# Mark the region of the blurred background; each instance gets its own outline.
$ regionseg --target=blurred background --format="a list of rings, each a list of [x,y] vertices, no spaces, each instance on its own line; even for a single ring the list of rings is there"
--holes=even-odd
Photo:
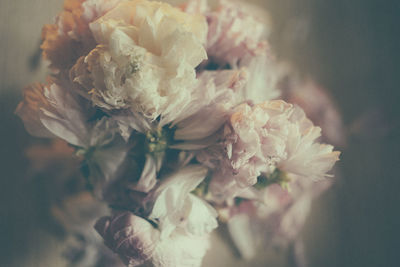
[[[320,267],[399,266],[400,232],[400,132],[399,128],[400,114],[400,63],[400,35],[398,31],[400,23],[400,2],[393,0],[251,0],[269,11],[272,28],[271,42],[278,59],[291,62],[303,73],[312,77],[322,86],[328,89],[337,103],[349,134],[348,145],[343,149],[339,165],[342,175],[328,192],[315,201],[312,213],[302,234],[310,266]],[[42,184],[26,180],[28,162],[24,152],[27,147],[37,141],[27,134],[20,120],[13,113],[22,96],[21,92],[24,86],[34,81],[44,80],[45,72],[40,61],[39,45],[42,25],[50,22],[61,9],[63,0],[0,0],[0,191],[0,266],[57,266],[60,248],[56,239],[46,231],[48,224],[42,215],[47,203],[41,195]],[[272,252],[261,256],[248,264],[235,259],[228,250],[219,253],[219,261],[209,257],[204,266],[291,266],[283,257]],[[231,258],[230,263],[222,263],[221,258]],[[359,131],[361,122],[364,126]]]

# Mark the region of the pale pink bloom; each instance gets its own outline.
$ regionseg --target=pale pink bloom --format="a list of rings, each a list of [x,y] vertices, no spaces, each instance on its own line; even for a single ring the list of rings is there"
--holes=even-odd
[[[248,81],[240,94],[243,98],[242,101],[250,100],[257,103],[273,99],[279,96],[278,82],[286,72],[285,66],[276,60],[273,54],[270,52],[267,37],[268,28],[263,20],[266,14],[259,15],[260,8],[245,3],[226,1],[219,1],[217,6],[214,10],[208,7],[206,1],[196,0],[187,3],[184,7],[186,12],[193,13],[203,13],[207,18],[209,28],[207,42],[207,53],[210,59],[202,65],[206,67],[208,63],[219,68],[224,68],[228,66],[234,69],[245,69],[248,73]]]
[[[315,141],[320,135],[320,128],[313,126],[312,122],[306,118],[304,113],[299,107],[277,100],[253,106],[246,104],[239,105],[231,116],[222,133],[222,142],[199,153],[197,159],[215,170],[213,180],[211,184],[211,191],[218,192],[222,197],[234,192],[239,193],[239,188],[247,188],[255,184],[261,174],[269,175],[277,168],[293,178],[306,178],[311,181],[323,178],[338,159],[339,152],[332,152],[333,146],[321,144]]]
[[[229,63],[233,68],[239,65],[241,59],[245,57],[249,54],[255,55],[259,55],[266,52],[267,44],[265,41],[261,41],[265,31],[264,24],[249,14],[245,13],[240,7],[240,5],[233,4],[228,1],[220,1],[218,8],[214,11],[208,13],[207,17],[209,28],[207,42],[207,53],[211,59],[223,65]]]
[[[93,21],[115,6],[121,0],[64,0],[64,10],[57,16],[55,24],[49,24],[44,26],[42,34],[43,42],[41,46],[44,57],[51,62],[51,66],[57,70],[69,69],[79,57],[85,55],[97,45],[89,29],[89,23]]]

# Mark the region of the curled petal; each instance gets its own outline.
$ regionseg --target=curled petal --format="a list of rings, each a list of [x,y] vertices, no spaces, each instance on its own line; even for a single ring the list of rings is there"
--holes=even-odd
[[[138,266],[149,260],[153,254],[159,238],[159,232],[147,221],[128,212],[121,213],[118,213],[111,217],[103,217],[96,223],[95,228],[99,234],[103,237],[106,245],[112,250],[119,255],[126,265],[131,266]]]
[[[137,184],[134,188],[136,190],[142,192],[148,193],[156,184],[157,180],[156,181],[157,173],[157,163],[153,156],[148,154],[146,157],[145,165],[138,183]]]

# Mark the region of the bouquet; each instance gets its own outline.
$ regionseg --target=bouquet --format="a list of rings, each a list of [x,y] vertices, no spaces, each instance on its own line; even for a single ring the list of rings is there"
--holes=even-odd
[[[33,148],[30,154],[34,165],[44,168],[56,161],[69,163],[64,167],[70,171],[57,171],[51,175],[62,185],[71,180],[79,181],[72,191],[67,192],[63,186],[53,187],[62,200],[55,204],[52,212],[71,234],[71,246],[82,253],[65,253],[75,266],[119,266],[118,256],[125,266],[199,266],[210,245],[210,233],[220,225],[226,225],[237,248],[244,258],[252,258],[263,241],[293,240],[304,222],[312,199],[330,185],[329,172],[340,155],[331,145],[320,143],[321,128],[314,125],[300,106],[317,122],[330,128],[323,137],[327,141],[340,127],[340,119],[326,94],[311,82],[302,82],[276,60],[269,48],[266,25],[239,3],[220,1],[216,7],[210,7],[205,0],[191,0],[179,6],[145,0],[65,0],[64,8],[54,23],[43,28],[42,56],[50,62],[51,75],[45,84],[33,84],[24,90],[24,99],[16,109],[28,132],[35,136],[55,139],[45,159],[40,160]],[[320,113],[321,108],[330,112]]]

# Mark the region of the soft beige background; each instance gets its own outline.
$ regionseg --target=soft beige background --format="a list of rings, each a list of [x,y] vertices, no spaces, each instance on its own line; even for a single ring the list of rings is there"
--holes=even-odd
[[[311,266],[319,267],[358,266],[400,266],[398,259],[399,239],[399,174],[400,160],[399,149],[400,133],[398,129],[399,113],[399,52],[398,17],[400,13],[398,1],[360,0],[257,0],[258,5],[269,8],[275,31],[272,36],[272,44],[279,58],[294,62],[303,73],[309,73],[320,83],[331,90],[339,105],[347,125],[351,125],[358,118],[371,109],[381,110],[382,117],[364,131],[366,137],[351,137],[349,145],[344,151],[340,165],[344,175],[329,192],[315,202],[312,215],[303,234]],[[40,193],[41,185],[24,180],[26,163],[23,153],[25,147],[34,141],[24,131],[21,123],[12,113],[21,97],[20,90],[25,84],[44,78],[43,67],[32,71],[32,63],[39,44],[42,25],[51,21],[62,5],[62,0],[0,0],[0,174],[0,266],[58,267],[62,265],[59,255],[54,252],[61,249],[58,240],[46,233],[47,224],[41,219],[46,203]],[[212,250],[203,266],[265,266],[280,267],[290,266],[284,254],[269,250],[250,263],[239,260],[226,248]]]

